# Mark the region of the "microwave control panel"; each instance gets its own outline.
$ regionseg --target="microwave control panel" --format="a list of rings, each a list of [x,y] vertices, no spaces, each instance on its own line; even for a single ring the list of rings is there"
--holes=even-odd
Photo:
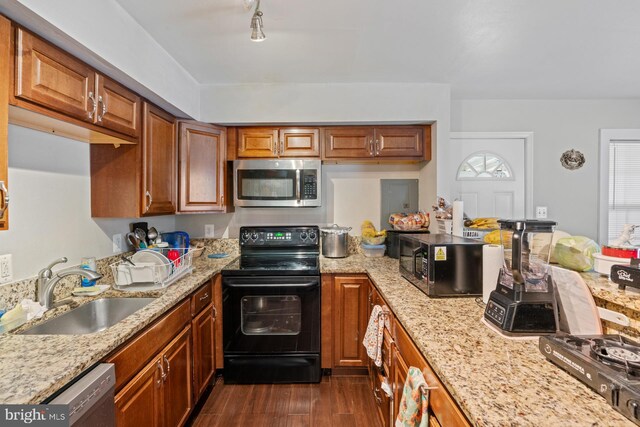
[[[302,199],[309,199],[313,200],[318,198],[317,183],[318,178],[316,170],[304,170],[302,178]]]

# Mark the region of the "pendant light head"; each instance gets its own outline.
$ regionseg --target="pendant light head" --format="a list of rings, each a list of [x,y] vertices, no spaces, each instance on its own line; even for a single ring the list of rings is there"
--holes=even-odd
[[[260,10],[260,1],[258,0],[256,4],[256,8],[251,20],[251,24],[250,27],[252,31],[251,36],[251,40],[256,42],[260,42],[266,39],[266,37],[263,31],[263,24],[262,17],[263,13]]]

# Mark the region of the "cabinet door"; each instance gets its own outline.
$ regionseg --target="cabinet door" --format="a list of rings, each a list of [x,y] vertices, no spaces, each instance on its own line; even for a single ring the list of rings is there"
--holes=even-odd
[[[291,157],[295,158],[304,157],[318,157],[320,153],[319,146],[319,129],[315,128],[279,128],[280,147],[278,151],[280,157]]]
[[[359,158],[368,159],[374,156],[373,147],[374,132],[372,127],[358,127],[346,126],[342,127],[325,128],[323,142],[324,146],[323,155],[323,159],[348,159]]]
[[[420,159],[424,157],[424,128],[417,126],[386,126],[384,127],[377,127],[375,131],[374,152],[376,157],[389,158],[416,158]]]
[[[367,367],[368,361],[365,348],[362,343],[367,324],[369,279],[365,277],[336,276],[334,280],[334,293],[333,297],[334,317],[334,367]]]
[[[116,425],[119,427],[135,427],[148,426],[150,427],[161,426],[162,398],[162,368],[160,359],[156,359],[150,363],[116,395],[115,399],[116,413]]]
[[[142,215],[173,214],[176,210],[176,140],[175,119],[164,111],[148,103],[144,103],[143,122],[143,151],[142,160],[143,166],[142,207]]]
[[[399,412],[399,407],[403,392],[404,385],[408,374],[408,367],[397,348],[393,347],[393,352],[393,420],[395,421]]]
[[[185,424],[193,407],[192,392],[192,374],[191,365],[192,361],[191,348],[191,326],[188,326],[168,345],[162,355],[162,361],[165,371],[165,378],[163,386],[164,418],[164,427],[170,427],[181,426]]]
[[[140,133],[141,119],[140,121],[141,102],[141,98],[137,95],[114,81],[102,75],[97,75],[98,89],[98,110],[96,116],[96,123],[101,126],[134,137],[138,137]]]
[[[81,120],[91,122],[95,121],[95,112],[97,108],[95,88],[95,72],[90,67],[41,39],[18,27],[16,38],[16,55],[15,96],[22,99],[41,105],[50,109]]]
[[[8,217],[9,213],[8,208],[9,199],[8,190],[8,104],[10,72],[12,56],[10,50],[11,26],[10,21],[2,16],[0,16],[0,230],[4,230],[8,229]]]
[[[214,355],[215,347],[215,339],[214,332],[215,319],[213,309],[213,305],[209,305],[192,321],[193,339],[193,361],[194,391],[195,399],[196,403],[211,382],[215,372],[215,359]]]
[[[179,212],[197,212],[214,212],[224,210],[225,203],[224,196],[225,185],[226,149],[225,132],[224,128],[201,124],[185,123],[180,123],[179,142],[179,177]]]
[[[278,143],[278,128],[238,128],[237,155],[238,158],[272,158],[277,157]]]

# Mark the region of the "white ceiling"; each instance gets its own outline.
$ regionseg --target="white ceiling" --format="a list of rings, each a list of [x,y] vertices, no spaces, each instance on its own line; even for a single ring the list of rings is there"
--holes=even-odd
[[[640,98],[640,1],[634,0],[261,0],[267,40],[259,44],[249,41],[251,12],[245,11],[241,0],[116,0],[201,84],[232,83],[417,82],[450,83],[453,98]]]

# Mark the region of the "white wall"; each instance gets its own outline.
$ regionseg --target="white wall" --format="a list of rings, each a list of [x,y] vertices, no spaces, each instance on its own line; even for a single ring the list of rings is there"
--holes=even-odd
[[[90,213],[90,188],[89,145],[84,143],[16,126],[9,125],[9,136],[10,230],[0,233],[0,254],[12,253],[14,281],[36,275],[38,271],[56,258],[68,256],[70,265],[78,264],[82,256],[106,257],[113,254],[111,238],[113,234],[129,232],[130,219],[92,219]],[[161,230],[171,231],[175,229],[175,216],[147,218],[146,220]]]
[[[435,121],[432,154],[435,159],[439,144],[448,142],[450,118],[450,86],[445,84],[411,83],[365,83],[329,84],[258,84],[236,85],[203,85],[201,96],[201,119],[207,122],[245,124],[272,123],[324,123],[413,122]],[[435,200],[437,194],[448,194],[448,186],[439,172],[435,160],[425,164],[420,173],[420,207],[427,210]]]
[[[204,225],[214,224],[216,237],[238,237],[239,227],[249,225],[323,225],[336,223],[342,226],[349,226],[353,228],[352,235],[360,235],[360,227],[363,220],[369,219],[379,228],[380,220],[381,179],[419,179],[421,165],[415,164],[403,165],[323,165],[322,181],[323,191],[322,207],[316,208],[237,208],[235,214],[217,215],[184,215],[176,217],[176,227],[189,233],[193,236],[200,237],[204,235]]]
[[[196,118],[199,114],[199,85],[191,75],[171,56],[114,0],[0,0],[0,12],[19,22],[69,51],[86,62],[110,75],[149,99],[179,116],[187,115]]]
[[[534,131],[534,159],[533,200],[535,206],[548,206],[548,218],[558,221],[558,228],[576,235],[583,235],[596,239],[598,224],[598,156],[599,128],[640,128],[640,99],[624,100],[452,100],[451,105],[451,131]],[[586,156],[586,163],[581,169],[570,171],[563,168],[560,163],[561,153],[572,148],[578,149]]]

